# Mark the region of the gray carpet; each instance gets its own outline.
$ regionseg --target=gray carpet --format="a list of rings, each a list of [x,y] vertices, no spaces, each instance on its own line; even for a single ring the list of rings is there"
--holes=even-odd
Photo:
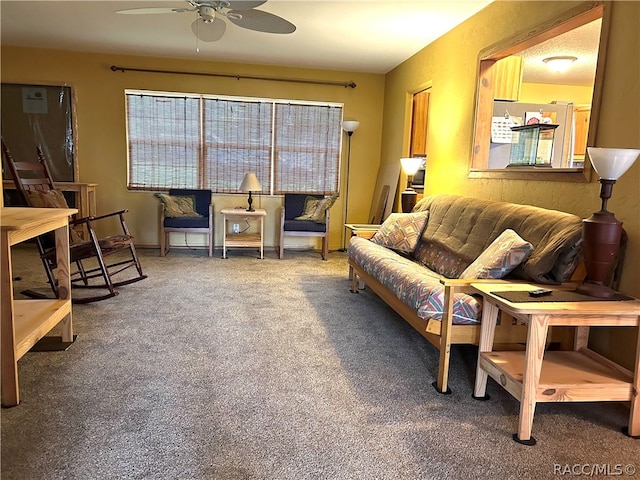
[[[148,279],[122,288],[119,296],[99,303],[73,306],[76,341],[66,352],[29,353],[18,362],[22,404],[1,412],[2,479],[441,479],[556,478],[560,467],[587,464],[632,465],[640,471],[640,443],[619,433],[628,420],[628,409],[623,403],[539,404],[532,429],[538,443],[534,448],[516,444],[511,437],[517,425],[518,403],[490,379],[488,403],[472,400],[476,348],[455,346],[452,351],[451,395],[439,395],[431,386],[437,371],[438,352],[372,293],[349,294],[345,253],[332,252],[325,263],[317,252],[287,252],[282,261],[270,250],[262,261],[252,251],[231,251],[229,259],[208,258],[203,251],[174,251],[161,259],[155,249],[140,252]],[[23,278],[15,283],[17,289],[34,286],[45,279],[31,247],[19,247],[14,254],[14,275]]]

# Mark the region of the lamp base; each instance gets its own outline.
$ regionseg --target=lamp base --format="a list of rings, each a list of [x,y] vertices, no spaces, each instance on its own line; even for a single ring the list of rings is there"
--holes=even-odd
[[[585,295],[598,298],[614,298],[617,294],[614,290],[604,285],[595,283],[586,282],[576,287],[576,292]]]
[[[402,213],[410,213],[416,204],[417,200],[417,192],[413,190],[406,190],[401,193]]]
[[[585,282],[576,289],[579,293],[598,298],[611,298],[615,297],[615,292],[604,285],[615,263],[622,230],[622,223],[616,219],[614,215],[606,210],[602,210],[583,220],[583,233],[584,245],[583,250],[585,266],[587,275]]]
[[[251,193],[251,191],[249,191],[248,204],[248,208],[245,210],[248,212],[254,212],[255,210],[252,205],[253,201]]]

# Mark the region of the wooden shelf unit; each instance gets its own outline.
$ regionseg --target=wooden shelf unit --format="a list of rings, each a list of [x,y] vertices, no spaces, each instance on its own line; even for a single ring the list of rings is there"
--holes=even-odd
[[[18,405],[20,400],[19,392],[17,365],[18,360],[54,327],[62,322],[62,342],[73,342],[69,256],[69,231],[68,222],[69,216],[77,213],[77,209],[31,208],[14,207],[0,209],[0,218],[2,237],[0,241],[1,294],[0,343],[1,350],[0,359],[2,398],[2,405],[8,407]],[[64,298],[48,300],[19,300],[13,298],[13,275],[11,261],[11,246],[51,231],[55,232],[57,262],[56,275],[60,293]]]

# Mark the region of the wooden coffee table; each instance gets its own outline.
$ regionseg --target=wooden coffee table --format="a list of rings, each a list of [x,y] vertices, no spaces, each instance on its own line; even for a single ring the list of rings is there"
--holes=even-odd
[[[636,299],[624,301],[527,301],[513,302],[499,296],[495,292],[535,290],[541,286],[522,284],[509,284],[473,283],[472,288],[484,298],[474,398],[485,399],[487,381],[490,376],[520,402],[518,431],[513,436],[514,440],[525,445],[535,445],[535,440],[531,435],[536,402],[568,402],[629,401],[631,406],[628,427],[624,429],[626,435],[640,439],[640,368],[640,334],[637,343],[634,371],[630,371],[587,348],[590,326],[638,326],[640,322],[640,301]],[[499,309],[528,324],[526,351],[492,351],[496,322]],[[573,351],[544,351],[549,326],[572,326],[576,328]]]

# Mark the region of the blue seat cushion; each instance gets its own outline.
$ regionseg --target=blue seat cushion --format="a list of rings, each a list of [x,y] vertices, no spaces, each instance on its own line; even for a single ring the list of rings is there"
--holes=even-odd
[[[284,225],[284,231],[298,231],[319,232],[323,233],[326,229],[326,224],[322,223],[317,223],[313,221],[305,220],[285,220]]]
[[[208,228],[209,226],[208,221],[209,219],[208,212],[202,217],[182,217],[164,218],[164,227],[177,228]]]

